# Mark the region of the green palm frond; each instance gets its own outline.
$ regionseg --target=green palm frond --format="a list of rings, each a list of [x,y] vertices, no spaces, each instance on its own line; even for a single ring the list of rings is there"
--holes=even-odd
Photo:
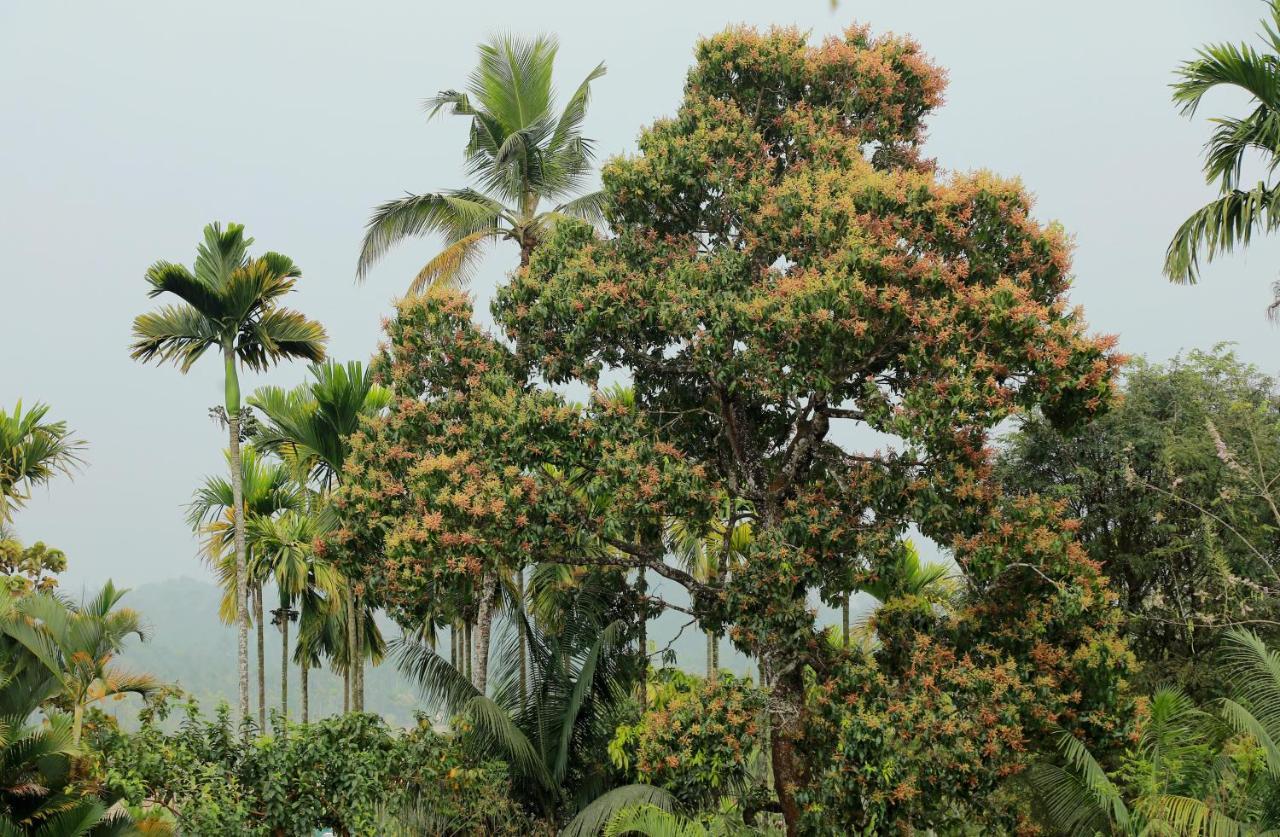
[[[429,261],[419,272],[408,289],[408,294],[418,294],[431,287],[446,287],[461,288],[467,285],[477,263],[483,254],[483,244],[498,237],[499,233],[495,230],[472,233],[449,245]]]
[[[1233,190],[1197,210],[1178,229],[1166,252],[1165,272],[1174,282],[1195,284],[1200,268],[1199,260],[1202,250],[1206,261],[1210,261],[1220,253],[1229,253],[1237,246],[1247,246],[1255,232],[1272,232],[1280,223],[1280,192],[1264,183],[1259,183],[1249,191]]]
[[[1239,702],[1245,704],[1273,738],[1280,740],[1280,652],[1270,649],[1255,633],[1234,628],[1225,634],[1223,646],[1224,669],[1233,689],[1233,697]]]
[[[80,455],[85,443],[74,437],[64,421],[46,421],[49,406],[38,403],[26,411],[19,400],[11,413],[0,407],[0,524],[5,524],[13,508],[21,507],[34,487],[47,484],[59,473],[69,474],[82,463]]]
[[[189,304],[167,305],[135,318],[133,326],[134,342],[131,347],[131,358],[142,361],[176,362],[185,374],[208,349],[217,349],[220,336],[215,323]]]
[[[677,805],[675,798],[665,789],[643,784],[633,784],[616,788],[602,795],[581,810],[561,831],[559,837],[592,837],[610,825],[611,821],[628,811],[641,806],[648,806],[663,812],[674,812]],[[615,834],[625,834],[625,831],[616,831]]]
[[[1255,826],[1242,823],[1211,807],[1203,801],[1183,796],[1169,795],[1159,795],[1143,798],[1138,804],[1149,824],[1148,833],[1178,835],[1182,837],[1259,837],[1261,831]]]
[[[413,195],[381,204],[368,221],[357,266],[357,279],[362,280],[373,265],[394,245],[407,238],[439,233],[447,243],[457,242],[475,233],[498,231],[504,215],[503,207],[495,201],[471,190],[459,190],[449,193]]]
[[[1269,18],[1263,21],[1265,52],[1247,44],[1213,44],[1200,49],[1196,58],[1183,64],[1177,71],[1178,79],[1173,85],[1173,99],[1185,116],[1193,116],[1209,92],[1219,88],[1232,88],[1246,95],[1253,109],[1245,118],[1224,118],[1212,120],[1216,126],[1206,146],[1204,173],[1207,181],[1219,185],[1219,196],[1189,217],[1178,229],[1167,250],[1164,271],[1173,282],[1194,283],[1198,278],[1201,251],[1208,262],[1238,246],[1247,246],[1254,232],[1270,232],[1278,225],[1275,217],[1276,187],[1263,181],[1251,189],[1240,189],[1242,162],[1250,151],[1263,154],[1272,173],[1280,161],[1280,2],[1269,2]]]

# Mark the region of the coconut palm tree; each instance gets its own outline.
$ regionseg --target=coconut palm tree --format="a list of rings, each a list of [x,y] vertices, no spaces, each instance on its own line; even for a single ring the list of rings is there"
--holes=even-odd
[[[390,390],[374,383],[370,372],[358,362],[343,364],[330,361],[309,367],[313,380],[289,390],[269,386],[258,389],[248,401],[263,414],[263,420],[255,442],[263,448],[277,453],[318,484],[323,498],[339,480],[349,449],[348,439],[359,427],[362,420],[375,415],[389,405],[392,396]],[[355,712],[363,709],[363,653],[377,644],[361,637],[366,612],[354,587],[342,599],[347,603],[348,651],[351,703]]]
[[[242,224],[208,224],[192,269],[166,261],[155,262],[146,273],[151,298],[171,293],[181,301],[138,316],[133,325],[132,357],[141,361],[173,362],[185,373],[210,349],[221,354],[224,365],[224,407],[227,415],[233,494],[233,514],[237,591],[239,707],[243,719],[249,715],[247,572],[244,517],[237,511],[243,507],[240,461],[241,404],[239,381],[240,366],[259,371],[287,358],[323,359],[326,335],[322,325],[280,305],[282,298],[293,289],[301,270],[286,256],[272,252],[252,258],[247,251],[253,240],[245,236]]]
[[[11,413],[0,407],[0,531],[7,525],[13,510],[22,506],[35,486],[47,484],[57,473],[67,473],[80,463],[80,452],[85,444],[74,437],[64,421],[45,421],[49,407],[38,403],[25,412],[20,399]]]
[[[752,529],[749,505],[740,503],[726,505],[722,519],[713,521],[702,531],[696,531],[683,520],[673,521],[668,527],[668,547],[686,571],[703,583],[720,584],[740,560],[752,542]],[[713,631],[706,631],[707,654],[706,665],[707,676],[712,677],[719,668],[719,637]]]
[[[262,457],[254,446],[246,445],[241,452],[239,472],[243,514],[239,517],[246,521],[244,540],[246,563],[244,574],[246,588],[252,590],[257,652],[258,711],[260,728],[266,728],[264,612],[261,588],[271,575],[256,557],[256,545],[249,529],[252,522],[302,507],[301,489],[293,482],[291,470],[283,464],[271,462]],[[209,476],[196,492],[187,508],[187,522],[203,539],[202,552],[217,574],[224,593],[220,606],[220,618],[229,625],[237,620],[241,578],[237,554],[233,549],[237,535],[234,481],[222,476]],[[228,468],[233,467],[228,453]]]
[[[411,195],[379,205],[368,222],[357,267],[359,281],[392,246],[405,238],[439,233],[447,245],[419,271],[408,291],[416,294],[431,284],[464,285],[487,243],[512,240],[519,248],[521,266],[527,265],[533,249],[555,218],[569,216],[595,221],[601,218],[602,193],[595,192],[574,197],[589,173],[593,157],[591,142],[582,136],[581,128],[589,101],[591,83],[606,72],[601,63],[582,81],[559,113],[555,108],[552,75],[558,46],[555,39],[545,35],[532,40],[503,35],[479,46],[479,62],[464,91],[446,90],[427,100],[426,107],[430,117],[445,111],[470,119],[471,129],[464,157],[477,187]]]
[[[1280,186],[1272,176],[1280,162],[1280,40],[1280,0],[1270,0],[1268,17],[1262,21],[1261,50],[1247,43],[1207,45],[1178,69],[1172,96],[1184,115],[1193,117],[1208,92],[1222,88],[1244,94],[1251,110],[1243,117],[1223,117],[1213,120],[1216,126],[1207,143],[1203,169],[1207,182],[1218,184],[1218,197],[1192,214],[1177,231],[1167,249],[1165,271],[1172,281],[1194,283],[1198,277],[1200,254],[1210,261],[1217,255],[1248,244],[1254,232],[1268,233],[1280,226]],[[1251,186],[1244,182],[1244,161],[1253,154],[1261,157],[1267,175]],[[1274,315],[1280,302],[1280,286],[1276,302],[1269,309]]]

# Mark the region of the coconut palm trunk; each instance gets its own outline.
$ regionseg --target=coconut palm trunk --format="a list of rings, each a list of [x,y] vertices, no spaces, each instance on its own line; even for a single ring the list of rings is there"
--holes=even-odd
[[[354,670],[352,681],[353,687],[353,696],[352,701],[354,711],[360,713],[364,712],[364,660],[365,632],[364,627],[365,615],[363,603],[358,598],[355,603],[355,632],[356,654],[353,662]]]
[[[239,682],[239,708],[241,721],[249,717],[248,635],[249,631],[247,561],[240,445],[240,396],[236,358],[233,348],[229,345],[224,347],[225,370],[225,406],[228,418],[231,479],[233,491],[233,510],[237,615],[237,667]]]

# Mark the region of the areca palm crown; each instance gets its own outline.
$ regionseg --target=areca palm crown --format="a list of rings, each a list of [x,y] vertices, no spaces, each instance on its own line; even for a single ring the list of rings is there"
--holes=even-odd
[[[317,515],[294,511],[286,511],[278,516],[253,518],[249,523],[249,536],[254,546],[255,563],[259,565],[257,575],[274,579],[279,595],[279,608],[273,612],[275,621],[281,632],[281,713],[288,716],[289,625],[296,613],[295,604],[308,611],[331,609],[339,602],[344,581],[332,563],[316,555],[312,545],[320,529]],[[302,682],[306,690],[308,672],[302,668]]]
[[[1164,272],[1175,282],[1194,283],[1199,275],[1201,254],[1207,260],[1249,243],[1253,234],[1270,232],[1280,225],[1280,186],[1272,177],[1280,163],[1280,0],[1270,0],[1268,18],[1262,21],[1261,50],[1247,43],[1205,45],[1195,57],[1178,68],[1173,97],[1184,115],[1194,115],[1208,93],[1223,88],[1245,94],[1252,109],[1243,117],[1221,117],[1213,120],[1215,127],[1207,143],[1203,169],[1207,181],[1218,186],[1219,195],[1184,221],[1168,247]],[[1251,185],[1245,182],[1246,162],[1261,157],[1266,176]],[[1271,314],[1276,312],[1280,298],[1271,307]]]
[[[80,462],[79,452],[85,444],[73,436],[64,421],[47,421],[48,406],[38,403],[26,411],[19,400],[11,413],[0,407],[0,528],[7,524],[13,510],[21,506],[29,496],[32,488],[48,483],[56,474],[68,472]]]
[[[556,109],[552,75],[558,44],[550,35],[531,39],[500,35],[479,47],[479,62],[464,90],[444,90],[425,102],[430,117],[446,111],[470,119],[470,132],[464,158],[477,186],[408,196],[380,204],[369,219],[357,267],[358,280],[394,245],[407,237],[440,234],[446,246],[419,271],[408,291],[415,294],[434,283],[463,286],[488,243],[511,240],[519,247],[521,266],[526,265],[535,245],[556,217],[570,216],[595,222],[601,217],[602,193],[578,194],[589,173],[593,157],[591,143],[581,132],[593,82],[606,72],[603,64],[596,66],[579,85],[561,110]]]
[[[392,397],[390,390],[374,383],[371,373],[360,362],[338,363],[330,361],[310,367],[312,380],[291,390],[271,386],[259,388],[249,399],[249,403],[262,412],[264,419],[255,440],[263,449],[275,452],[320,486],[322,492],[327,492],[339,478],[349,450],[349,437],[359,428],[361,420],[375,415],[389,405]],[[359,712],[363,707],[363,669],[361,660],[379,644],[362,636],[366,624],[373,631],[372,621],[366,618],[366,609],[352,588],[343,599],[347,607],[345,624],[349,631],[347,659],[354,707]]]
[[[185,373],[209,350],[221,354],[224,364],[224,402],[228,423],[233,509],[243,508],[240,463],[240,366],[259,371],[287,358],[323,359],[326,333],[320,324],[280,304],[283,297],[293,290],[301,270],[286,256],[271,252],[253,258],[248,252],[253,240],[245,236],[243,224],[207,225],[192,269],[168,261],[157,261],[146,272],[150,298],[171,294],[181,301],[138,316],[133,325],[132,357],[137,360],[175,363]],[[244,517],[236,511],[233,515],[237,589],[239,702],[241,717],[249,717],[247,574]]]

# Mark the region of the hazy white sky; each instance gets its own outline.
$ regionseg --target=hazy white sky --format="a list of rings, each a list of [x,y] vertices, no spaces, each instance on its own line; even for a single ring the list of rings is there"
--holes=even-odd
[[[569,90],[598,60],[608,62],[586,125],[604,156],[631,151],[639,127],[675,109],[695,39],[733,22],[797,24],[822,36],[855,20],[915,36],[951,76],[947,104],[932,120],[928,152],[949,169],[985,168],[1020,177],[1038,197],[1038,216],[1062,221],[1077,238],[1075,299],[1097,330],[1120,334],[1123,351],[1159,358],[1233,339],[1242,355],[1275,373],[1280,334],[1263,316],[1279,250],[1269,242],[1213,266],[1199,287],[1170,287],[1159,273],[1164,246],[1180,219],[1211,195],[1197,171],[1208,111],[1192,122],[1179,117],[1167,98],[1171,70],[1205,40],[1251,38],[1264,6],[1253,0],[1088,0],[1072,3],[973,0],[845,1],[832,13],[827,0],[583,2],[223,2],[213,6],[164,1],[0,3],[0,404],[46,401],[90,442],[87,470],[40,493],[15,522],[24,539],[43,539],[68,551],[72,583],[113,577],[127,584],[184,575],[205,576],[180,508],[201,476],[219,468],[224,437],[205,415],[221,398],[220,363],[203,361],[191,374],[131,362],[127,351],[132,316],[148,308],[142,272],[156,258],[190,262],[203,224],[214,219],[243,221],[260,246],[292,255],[305,272],[292,304],[326,324],[336,359],[368,358],[391,300],[434,249],[429,240],[404,246],[361,287],[351,281],[357,245],[369,207],[396,194],[462,185],[463,124],[455,119],[426,124],[418,102],[440,88],[461,86],[474,62],[474,45],[496,29],[555,33],[561,38],[560,88]],[[474,285],[483,300],[516,255],[497,250]],[[300,382],[306,371],[297,363],[264,376],[284,386]]]

